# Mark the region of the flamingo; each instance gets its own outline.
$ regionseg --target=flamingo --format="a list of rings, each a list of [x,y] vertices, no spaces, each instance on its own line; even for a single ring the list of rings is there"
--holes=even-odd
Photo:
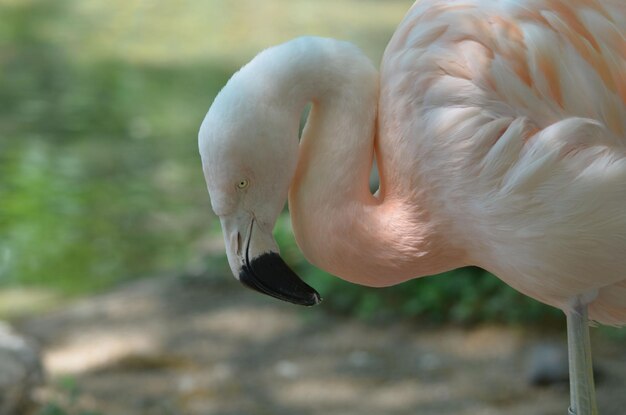
[[[347,42],[317,37],[301,37],[265,50],[234,74],[216,97],[199,130],[199,149],[212,208],[221,221],[228,261],[236,279],[252,289],[286,301],[309,306],[320,302],[320,295],[296,275],[281,258],[271,231],[288,198],[294,234],[301,251],[312,264],[353,283],[380,287],[469,265],[481,266],[526,295],[566,312],[570,361],[570,415],[597,415],[588,326],[589,321],[616,326],[626,324],[626,8],[622,0],[424,0],[416,2],[398,27],[386,49],[379,72],[358,48]],[[379,166],[380,188],[372,195],[367,183],[374,158]],[[312,103],[307,123],[299,142],[299,120],[306,103]]]

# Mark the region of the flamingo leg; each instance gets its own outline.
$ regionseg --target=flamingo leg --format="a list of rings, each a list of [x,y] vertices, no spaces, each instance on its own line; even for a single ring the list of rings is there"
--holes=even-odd
[[[566,313],[567,321],[569,364],[570,390],[570,402],[569,415],[598,415],[593,374],[591,351],[587,310],[587,304],[582,302],[580,297],[574,298],[573,307]]]

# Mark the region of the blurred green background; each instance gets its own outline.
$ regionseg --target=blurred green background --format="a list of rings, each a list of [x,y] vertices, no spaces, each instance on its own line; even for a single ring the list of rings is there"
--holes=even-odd
[[[223,272],[225,284],[232,284],[222,246],[219,225],[211,213],[197,152],[196,135],[199,124],[217,92],[233,72],[263,48],[306,33],[352,40],[377,62],[394,29],[411,4],[410,0],[364,1],[207,1],[121,0],[99,1],[59,0],[1,0],[0,21],[0,311],[4,316],[63,301],[68,297],[102,291],[123,280],[165,273]],[[386,289],[370,289],[347,284],[308,265],[293,242],[287,212],[277,224],[276,235],[287,261],[326,297],[326,309],[375,319],[402,314],[435,323],[496,321],[549,323],[561,320],[561,313],[520,295],[480,269],[470,268],[455,271],[443,278],[427,278]]]

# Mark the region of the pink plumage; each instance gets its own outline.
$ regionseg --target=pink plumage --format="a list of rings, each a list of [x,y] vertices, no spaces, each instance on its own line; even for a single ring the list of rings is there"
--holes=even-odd
[[[480,265],[525,294],[564,310],[568,316],[573,377],[579,378],[572,387],[572,408],[582,415],[595,414],[586,318],[610,325],[626,325],[626,17],[624,0],[421,0],[413,6],[391,39],[378,72],[364,55],[350,43],[312,37],[300,38],[264,51],[234,75],[215,100],[200,129],[199,142],[205,176],[214,209],[222,221],[229,262],[236,277],[255,290],[292,302],[309,305],[320,302],[316,292],[297,278],[279,258],[271,231],[288,195],[296,241],[310,262],[348,281],[379,287],[468,265]],[[379,166],[381,188],[372,196],[367,181],[374,156]],[[297,136],[299,117],[308,101],[313,105],[300,143]]]
[[[626,323],[626,294],[626,269],[626,135],[626,63],[623,8],[615,2],[513,1],[458,1],[419,1],[400,24],[385,53],[381,68],[376,143],[382,183],[380,198],[374,202],[361,192],[364,203],[328,214],[328,225],[317,213],[347,194],[334,189],[346,188],[357,170],[339,145],[352,154],[363,145],[363,135],[353,139],[361,141],[349,148],[345,137],[337,137],[332,166],[314,154],[301,154],[301,159],[313,158],[304,174],[321,187],[309,196],[296,179],[291,197],[296,235],[304,251],[316,264],[350,280],[371,285],[385,285],[471,263],[486,268],[523,293],[565,310],[569,298],[582,294],[598,295],[590,305],[590,317],[602,323],[618,325]],[[365,167],[370,162],[367,153],[358,160]]]

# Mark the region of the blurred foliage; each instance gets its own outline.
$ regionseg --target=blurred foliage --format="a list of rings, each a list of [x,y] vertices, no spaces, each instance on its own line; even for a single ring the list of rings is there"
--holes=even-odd
[[[233,69],[195,63],[192,67],[144,65],[111,59],[86,59],[74,56],[48,33],[66,33],[65,2],[24,1],[3,5],[0,15],[0,150],[0,284],[42,284],[69,293],[103,288],[120,279],[157,271],[182,267],[200,252],[189,248],[204,234],[200,224],[209,222],[207,197],[199,163],[196,140],[197,128],[213,95]]]
[[[85,410],[79,408],[78,398],[80,394],[80,388],[76,379],[72,377],[65,377],[60,379],[56,382],[61,393],[56,399],[51,399],[47,402],[41,405],[41,408],[37,411],[36,415],[102,415],[101,412],[97,412]]]
[[[66,409],[66,407],[62,405],[54,403],[48,403],[42,407],[36,415],[103,415],[99,412],[87,411],[78,410],[80,411],[74,411]]]

